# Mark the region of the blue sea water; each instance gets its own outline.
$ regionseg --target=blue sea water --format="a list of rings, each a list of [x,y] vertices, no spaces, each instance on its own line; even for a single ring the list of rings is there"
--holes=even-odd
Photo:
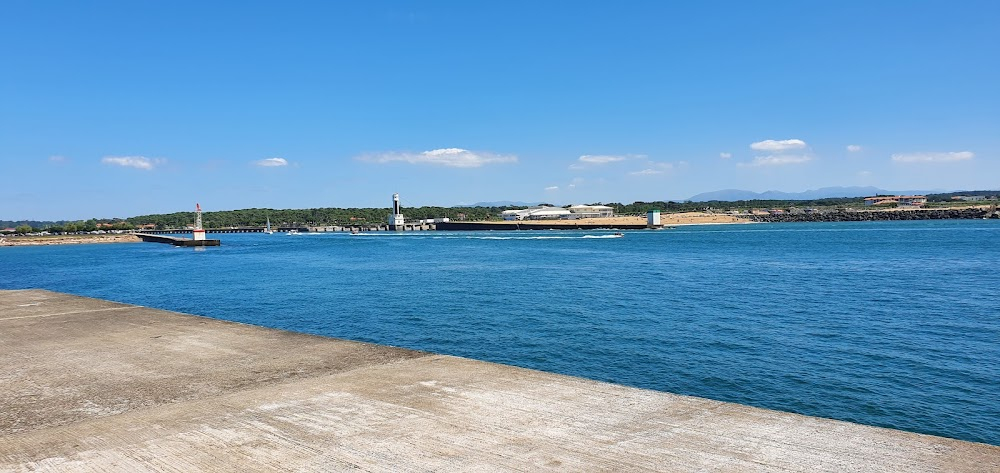
[[[618,239],[603,231],[431,232],[349,234],[222,234],[222,247],[197,250],[152,243],[0,248],[0,288],[40,288],[278,328],[462,356],[694,396],[1000,445],[1000,220],[691,226],[659,231],[633,231]]]

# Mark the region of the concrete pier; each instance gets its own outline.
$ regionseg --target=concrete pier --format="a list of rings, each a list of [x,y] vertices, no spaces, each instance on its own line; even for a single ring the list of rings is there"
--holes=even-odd
[[[460,358],[274,330],[153,309],[38,290],[0,291],[0,471],[335,471],[351,469],[366,471],[719,471],[884,472],[909,471],[1000,472],[1000,447],[816,418],[634,388]]]
[[[170,244],[177,246],[193,247],[206,246],[220,246],[221,241],[217,239],[195,239],[143,233],[136,233],[135,235],[145,242],[150,242]]]
[[[525,221],[481,222],[464,222],[460,221],[436,224],[436,229],[446,231],[476,231],[501,230],[505,231],[518,230],[606,230],[610,229],[619,230],[638,230],[651,228],[644,223],[640,224],[606,223],[588,223],[589,218],[575,221],[566,221],[562,220],[550,221],[541,220]]]

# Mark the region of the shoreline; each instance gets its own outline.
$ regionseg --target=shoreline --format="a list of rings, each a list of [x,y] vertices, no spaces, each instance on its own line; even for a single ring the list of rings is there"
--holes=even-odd
[[[141,239],[133,234],[112,234],[108,235],[60,235],[38,236],[4,236],[0,237],[0,247],[27,246],[40,246],[63,245],[86,244],[129,243],[141,242]]]
[[[951,208],[939,209],[891,209],[819,212],[815,213],[743,214],[738,215],[706,212],[686,212],[660,215],[660,228],[703,225],[735,225],[762,223],[881,221],[899,220],[980,219],[1000,219],[1000,212],[988,207],[969,207],[960,209]],[[567,220],[486,221],[438,223],[437,230],[468,231],[502,230],[506,231],[529,230],[634,230],[648,228],[646,216],[629,216]],[[93,235],[0,236],[0,247],[122,243],[135,243],[143,241],[133,234],[115,234]]]
[[[896,209],[824,212],[814,213],[784,213],[752,216],[755,221],[775,223],[782,222],[846,222],[869,221],[922,220],[938,220],[953,219],[958,220],[981,219],[1000,219],[1000,212],[992,208],[976,207],[958,209],[953,208],[935,209]]]

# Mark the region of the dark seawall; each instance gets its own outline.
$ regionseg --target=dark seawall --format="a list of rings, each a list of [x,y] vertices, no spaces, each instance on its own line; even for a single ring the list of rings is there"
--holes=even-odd
[[[643,224],[620,224],[616,225],[610,224],[577,224],[556,223],[550,224],[542,223],[494,222],[485,223],[475,222],[446,222],[435,224],[436,230],[453,231],[475,231],[498,230],[586,230],[609,229],[622,229],[635,230],[648,228]]]

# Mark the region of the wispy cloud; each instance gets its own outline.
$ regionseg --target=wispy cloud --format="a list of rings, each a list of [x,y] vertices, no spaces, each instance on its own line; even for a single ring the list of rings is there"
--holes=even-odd
[[[642,155],[581,155],[576,162],[570,165],[570,169],[585,169],[617,162],[621,162],[632,158],[645,157]]]
[[[649,161],[646,168],[638,171],[630,172],[629,175],[638,176],[645,176],[663,174],[673,170],[678,167],[682,167],[687,165],[686,161],[680,161],[676,163],[668,162],[661,162]]]
[[[719,154],[720,158],[725,159],[730,159],[732,156],[732,154],[727,152],[723,152]]]
[[[813,158],[807,155],[770,155],[768,156],[758,156],[748,163],[738,163],[738,166],[745,167],[778,166],[805,163],[811,161]]]
[[[846,146],[847,151],[852,153],[861,151],[863,149],[862,146],[858,145],[851,144]]]
[[[53,155],[55,156],[51,156],[48,158],[50,162],[59,163],[63,163],[67,161],[67,160],[68,159],[63,156],[59,155]]]
[[[776,152],[806,148],[807,144],[803,141],[799,139],[788,139],[786,140],[766,140],[758,142],[755,142],[750,145],[751,149],[759,151],[765,151]]]
[[[628,159],[624,156],[610,155],[584,155],[579,157],[579,161],[590,164],[604,164],[621,161]]]
[[[546,191],[555,191],[559,189],[559,187],[557,186],[550,186],[543,189]]]
[[[891,158],[893,162],[904,163],[918,163],[941,162],[952,162],[970,160],[976,155],[970,151],[961,151],[959,152],[927,152],[911,153],[893,154]]]
[[[457,148],[443,148],[416,153],[408,152],[390,152],[369,154],[356,157],[358,160],[377,163],[402,162],[413,164],[426,164],[460,168],[477,168],[488,164],[515,163],[519,159],[513,155],[503,155],[487,152],[480,152]]]
[[[268,158],[255,161],[254,165],[262,167],[276,167],[287,166],[289,163],[285,158],[275,157],[273,158]]]
[[[160,158],[149,158],[141,156],[107,156],[102,158],[101,162],[106,165],[110,165],[126,167],[131,167],[146,170],[151,170],[160,165],[166,162],[166,159]]]

